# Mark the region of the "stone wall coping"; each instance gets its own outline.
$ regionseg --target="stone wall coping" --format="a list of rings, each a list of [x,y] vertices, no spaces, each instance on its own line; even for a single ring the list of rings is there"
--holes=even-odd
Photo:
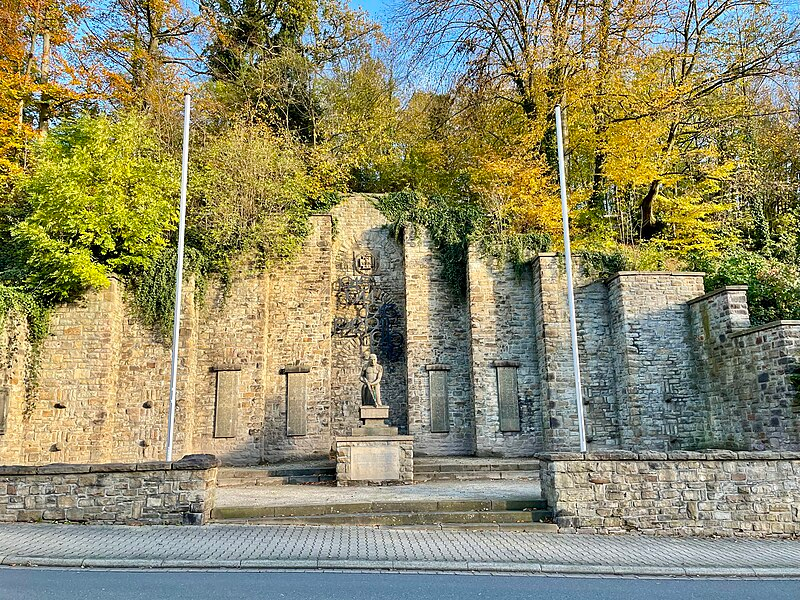
[[[76,473],[90,473],[90,464],[77,464],[55,463],[48,464],[39,466],[36,469],[37,474],[53,474]]]
[[[390,435],[386,436],[382,435],[376,436],[339,436],[335,437],[335,442],[338,443],[342,442],[346,443],[353,442],[375,442],[398,441],[405,442],[414,440],[414,436],[410,435]]]
[[[229,371],[241,371],[243,367],[239,364],[235,364],[228,363],[224,364],[215,364],[208,369],[212,372]]]
[[[729,334],[729,338],[734,338],[741,337],[771,329],[776,329],[782,327],[800,327],[800,320],[778,320],[765,324],[752,327]]]
[[[90,473],[106,473],[129,472],[136,471],[136,463],[105,463],[101,464],[94,464],[90,465]]]
[[[680,277],[705,277],[707,273],[701,272],[682,272],[660,271],[622,271],[611,274],[605,281],[607,284],[619,278],[625,277],[646,276],[657,276]]]
[[[145,462],[135,463],[135,471],[146,471],[167,470],[171,470],[171,463],[164,461],[147,461]]]
[[[281,374],[287,374],[308,373],[311,371],[311,367],[307,365],[288,365],[281,368]]]
[[[555,462],[594,461],[652,461],[656,460],[669,461],[685,461],[754,460],[800,460],[800,452],[758,451],[733,451],[721,450],[693,451],[678,451],[666,452],[648,451],[636,452],[620,450],[601,451],[584,453],[576,452],[549,452],[539,453],[534,456],[541,461]]]
[[[748,285],[727,285],[729,286],[724,286],[692,299],[687,301],[687,304],[692,305],[712,298],[719,295],[730,292],[735,292],[748,291]]]
[[[194,454],[185,456],[179,460],[171,462],[161,461],[153,461],[138,463],[117,463],[83,464],[54,463],[43,465],[0,465],[0,476],[17,475],[73,474],[124,472],[182,470],[204,470],[220,466],[220,462],[214,455],[206,454]]]
[[[499,367],[517,367],[517,368],[521,366],[521,362],[517,360],[496,360],[491,363],[492,367],[498,368]]]
[[[440,363],[433,363],[431,364],[426,364],[425,367],[426,371],[451,371],[451,366],[446,364]]]

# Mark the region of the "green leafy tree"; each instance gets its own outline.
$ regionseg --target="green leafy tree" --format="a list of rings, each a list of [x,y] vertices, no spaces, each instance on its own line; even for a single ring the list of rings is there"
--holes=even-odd
[[[73,298],[87,288],[100,288],[107,285],[109,273],[129,274],[145,269],[167,243],[169,233],[174,229],[177,215],[176,205],[178,174],[175,162],[163,154],[147,123],[139,117],[129,116],[116,121],[105,117],[96,118],[84,117],[53,129],[36,147],[34,172],[18,188],[27,207],[25,216],[9,230],[14,248],[14,264],[8,266],[22,272],[24,286],[46,300],[65,300]]]

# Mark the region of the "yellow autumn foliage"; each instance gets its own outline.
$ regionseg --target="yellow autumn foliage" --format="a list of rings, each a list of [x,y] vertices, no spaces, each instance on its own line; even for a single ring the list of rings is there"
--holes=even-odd
[[[495,156],[480,158],[478,167],[471,172],[472,188],[479,196],[490,213],[495,215],[515,233],[525,233],[536,230],[548,233],[556,237],[561,228],[559,191],[557,182],[541,157],[537,155],[515,155],[510,157]]]

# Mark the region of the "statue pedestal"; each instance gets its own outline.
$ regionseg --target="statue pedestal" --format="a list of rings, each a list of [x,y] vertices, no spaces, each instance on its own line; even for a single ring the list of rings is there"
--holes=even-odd
[[[337,486],[355,485],[397,483],[413,483],[413,436],[399,435],[397,428],[385,424],[389,411],[389,406],[361,406],[362,424],[353,430],[351,436],[335,438],[334,447],[336,456]]]
[[[398,428],[386,425],[385,422],[389,415],[389,406],[362,406],[360,410],[362,423],[359,427],[353,429],[351,435],[354,436],[394,436],[398,435]]]

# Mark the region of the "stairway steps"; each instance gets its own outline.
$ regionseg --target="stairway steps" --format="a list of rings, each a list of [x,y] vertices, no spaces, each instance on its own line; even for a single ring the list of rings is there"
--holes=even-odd
[[[475,480],[539,480],[539,461],[534,459],[484,459],[478,458],[456,459],[429,457],[418,457],[414,463],[414,481],[419,482],[442,480],[460,481]],[[334,482],[336,477],[335,463],[328,461],[310,463],[265,465],[254,467],[225,467],[220,469],[217,481],[219,487],[268,486]]]
[[[328,482],[336,481],[335,463],[326,462],[318,465],[306,466],[288,465],[276,465],[253,467],[224,467],[219,470],[217,481],[218,487],[233,487],[283,485]]]
[[[497,524],[501,523],[526,524],[542,521],[551,518],[551,512],[544,510],[534,510],[530,511],[518,510],[506,511],[469,511],[360,513],[309,515],[303,516],[241,519],[236,521],[257,524],[281,524],[326,525],[366,525],[399,526],[457,524]]]
[[[343,504],[324,504],[281,506],[249,506],[217,507],[212,510],[212,520],[246,519],[258,519],[282,517],[312,517],[334,515],[363,514],[421,513],[475,512],[524,511],[528,512],[543,511],[547,509],[546,501],[539,499],[530,500],[472,500],[359,502]]]
[[[473,480],[539,480],[539,471],[509,471],[487,472],[480,472],[460,471],[458,472],[427,472],[414,474],[414,481],[418,482],[446,480],[456,480],[460,481]]]

